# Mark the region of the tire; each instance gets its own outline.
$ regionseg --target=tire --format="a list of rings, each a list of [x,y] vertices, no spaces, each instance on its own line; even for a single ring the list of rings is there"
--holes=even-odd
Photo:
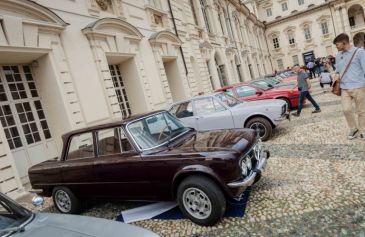
[[[266,141],[271,137],[273,128],[271,124],[268,120],[268,119],[260,117],[254,117],[247,122],[246,127],[247,128],[251,128],[255,130],[257,130],[257,128],[258,126],[261,131],[260,132],[260,137],[262,141]]]
[[[277,98],[284,101],[285,101],[287,105],[288,111],[289,113],[290,109],[291,111],[292,105],[289,99],[287,98]]]
[[[202,226],[211,226],[217,223],[222,217],[225,211],[226,207],[226,200],[224,195],[222,191],[215,182],[208,178],[203,176],[194,175],[186,178],[182,181],[178,187],[177,192],[176,198],[179,206],[184,215],[189,218],[193,222]],[[200,210],[193,210],[196,206],[191,199],[189,199],[192,195],[196,195],[201,198],[198,201],[194,200],[199,205],[205,205],[206,209],[206,214]]]
[[[79,214],[81,211],[81,203],[78,198],[74,195],[70,189],[66,187],[58,186],[53,189],[52,196],[54,204],[58,211],[65,214]]]

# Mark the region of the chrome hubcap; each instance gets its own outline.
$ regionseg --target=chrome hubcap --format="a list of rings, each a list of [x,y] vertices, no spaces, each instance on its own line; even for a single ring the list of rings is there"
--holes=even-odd
[[[205,219],[209,217],[211,213],[212,209],[211,201],[210,200],[206,194],[201,190],[197,188],[189,188],[184,191],[183,196],[183,203],[184,207],[190,215],[191,215],[195,218],[200,219]]]
[[[256,130],[258,133],[260,137],[261,138],[265,136],[266,134],[266,128],[262,123],[256,122],[254,123],[249,127],[252,129]]]
[[[55,194],[55,200],[57,207],[62,211],[60,212],[68,213],[71,209],[71,200],[68,194],[65,192],[61,190],[57,190]]]

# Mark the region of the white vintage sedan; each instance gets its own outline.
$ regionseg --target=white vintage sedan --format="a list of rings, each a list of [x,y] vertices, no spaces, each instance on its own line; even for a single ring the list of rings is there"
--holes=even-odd
[[[285,101],[276,99],[245,102],[240,101],[233,97],[223,92],[219,92],[193,98],[175,103],[168,108],[169,112],[177,117],[187,125],[194,128],[199,131],[219,129],[240,128],[249,128],[257,130],[262,140],[265,141],[269,139],[272,133],[272,130],[277,126],[279,122],[289,118],[289,113]]]

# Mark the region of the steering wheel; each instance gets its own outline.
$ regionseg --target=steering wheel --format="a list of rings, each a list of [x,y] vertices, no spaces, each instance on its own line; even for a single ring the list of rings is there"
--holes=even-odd
[[[164,134],[165,129],[169,127],[169,125],[166,125],[161,131],[159,134],[157,142],[159,142],[161,139],[163,134],[166,138],[167,136],[168,135]]]

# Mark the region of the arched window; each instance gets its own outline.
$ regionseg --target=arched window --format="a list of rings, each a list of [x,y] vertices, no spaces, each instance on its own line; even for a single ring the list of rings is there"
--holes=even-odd
[[[207,14],[207,11],[206,6],[207,8],[206,2],[205,0],[200,0],[200,3],[201,7],[204,20],[206,28],[209,33],[211,33],[211,31],[209,21]]]
[[[218,18],[221,29],[222,35],[226,34],[225,33],[224,26],[223,27],[224,23],[223,24],[224,18],[223,13],[221,9],[222,8],[218,8]]]
[[[279,37],[275,34],[276,35],[272,35],[272,40],[274,49],[276,49],[280,48],[279,39]]]
[[[226,25],[228,33],[229,38],[232,40],[234,40],[232,27],[231,25],[229,13],[227,13],[224,9],[224,17],[226,20]]]
[[[328,25],[327,21],[323,21],[322,23],[321,21],[321,26],[322,34],[324,35],[329,33]]]
[[[195,9],[194,0],[190,0],[190,5],[192,13],[192,14],[194,21],[195,25],[198,25],[198,20],[197,15]]]
[[[235,23],[237,31],[239,41],[243,43],[244,39],[243,41],[243,35],[240,22],[239,21],[238,17],[235,18]]]
[[[295,43],[295,39],[294,32],[290,30],[289,32],[288,30],[288,34],[289,44],[294,44]]]
[[[309,26],[305,26],[304,29],[304,35],[306,40],[310,40],[312,37],[311,36],[311,32]]]

